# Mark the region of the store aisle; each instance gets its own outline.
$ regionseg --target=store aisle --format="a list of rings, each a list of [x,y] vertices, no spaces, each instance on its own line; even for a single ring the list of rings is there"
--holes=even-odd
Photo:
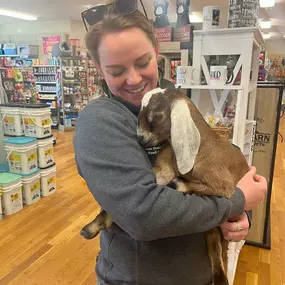
[[[23,284],[36,285],[52,285],[59,284],[78,285],[82,284],[87,285],[95,284],[94,268],[96,255],[99,249],[98,238],[91,241],[84,240],[79,234],[81,227],[93,219],[99,211],[99,207],[88,190],[83,180],[79,177],[74,161],[74,154],[72,144],[73,132],[53,132],[57,139],[57,144],[55,148],[55,158],[57,170],[57,189],[56,193],[39,201],[35,205],[27,206],[16,214],[5,218],[0,224],[0,257],[1,261],[0,272],[0,285],[19,285]]]
[[[78,235],[81,227],[98,213],[99,207],[89,192],[83,180],[78,176],[74,161],[72,142],[73,132],[53,132],[57,139],[57,144],[55,148],[55,159],[57,163],[57,179],[58,191],[53,195],[43,199],[34,205],[28,207],[13,216],[7,217],[1,222],[0,231],[0,257],[1,261],[0,272],[0,285],[20,285],[53,285],[57,284],[72,285],[96,285],[94,273],[95,258],[99,249],[99,240],[86,241]],[[235,285],[280,285],[285,284],[285,253],[284,249],[285,239],[285,189],[281,187],[282,181],[284,186],[285,172],[285,143],[281,144],[279,139],[276,160],[274,187],[272,199],[272,251],[245,246],[241,254],[236,277]],[[280,131],[285,135],[285,117],[281,121]]]

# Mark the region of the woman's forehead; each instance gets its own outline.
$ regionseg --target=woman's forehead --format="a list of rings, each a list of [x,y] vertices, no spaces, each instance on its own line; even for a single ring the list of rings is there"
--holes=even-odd
[[[137,60],[145,54],[150,53],[155,54],[155,50],[151,42],[147,37],[143,31],[137,28],[134,28],[125,30],[119,32],[109,33],[103,36],[99,48],[99,54],[101,65],[119,64]]]

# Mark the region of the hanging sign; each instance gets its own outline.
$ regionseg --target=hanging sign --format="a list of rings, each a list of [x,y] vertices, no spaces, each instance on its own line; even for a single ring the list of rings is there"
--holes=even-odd
[[[51,55],[52,53],[52,49],[53,45],[60,42],[60,36],[45,36],[42,38],[43,44],[43,51],[44,55]]]

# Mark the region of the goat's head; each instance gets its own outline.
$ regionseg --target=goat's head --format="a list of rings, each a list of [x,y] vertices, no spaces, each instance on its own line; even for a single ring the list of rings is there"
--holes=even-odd
[[[198,153],[200,145],[200,134],[191,116],[189,105],[189,100],[181,91],[170,89],[163,89],[157,88],[145,94],[142,101],[142,105],[138,120],[138,127],[137,134],[142,145],[147,146],[156,146],[167,140],[171,144],[175,154],[179,172],[182,174],[189,172],[193,167],[195,159]]]

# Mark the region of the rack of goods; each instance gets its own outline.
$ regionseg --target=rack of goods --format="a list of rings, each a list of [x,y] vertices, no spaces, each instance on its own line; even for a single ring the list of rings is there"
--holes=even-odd
[[[0,67],[2,83],[3,87],[6,93],[9,102],[30,103],[38,103],[38,93],[35,84],[35,79],[33,73],[32,67],[4,67]]]
[[[87,77],[88,60],[84,58],[80,57],[60,57],[60,89],[59,104],[60,106],[59,129],[66,131],[73,130],[75,127],[79,112],[88,104],[89,100]]]
[[[102,89],[102,84],[103,76],[102,76],[97,68],[91,60],[88,61],[87,79],[88,89],[88,93],[90,100],[93,99],[94,99],[104,94],[103,87]]]
[[[58,67],[55,65],[33,65],[33,71],[36,83],[37,89],[39,93],[39,101],[42,103],[48,104],[50,108],[51,112],[52,125],[53,129],[58,127],[59,115],[59,111],[57,99],[58,87]]]

